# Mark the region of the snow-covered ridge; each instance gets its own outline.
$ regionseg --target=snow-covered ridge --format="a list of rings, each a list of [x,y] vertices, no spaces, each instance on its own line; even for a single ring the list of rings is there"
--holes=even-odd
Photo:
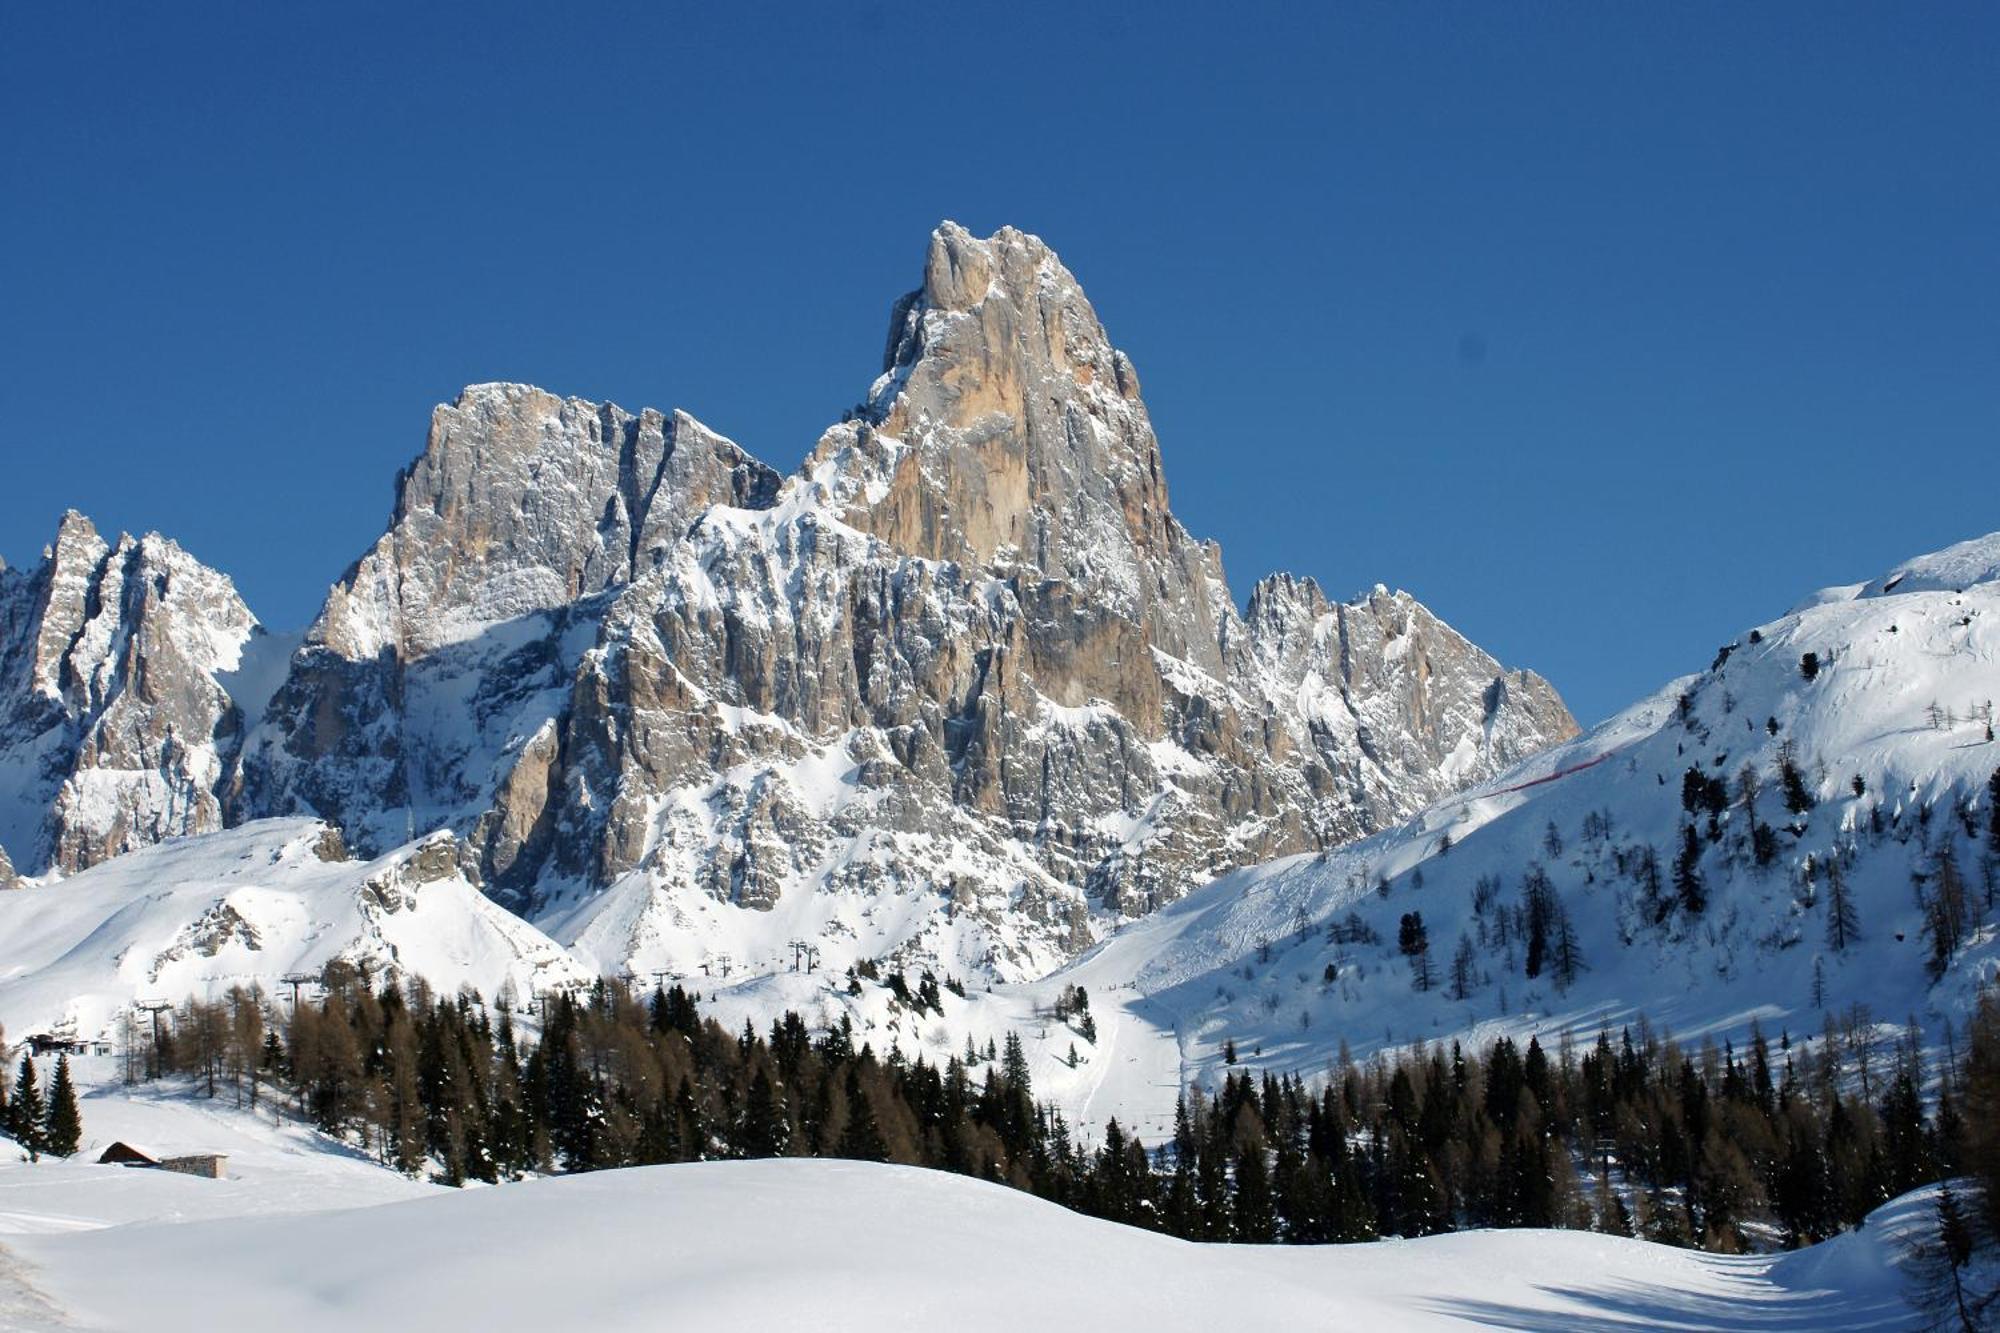
[[[2000,532],[1956,544],[1940,551],[1905,562],[1879,579],[1864,586],[1861,596],[1877,596],[1928,591],[1959,592],[1978,584],[2000,580]]]
[[[589,975],[558,945],[484,896],[457,865],[457,846],[447,835],[426,839],[374,860],[345,860],[333,831],[311,820],[279,820],[168,842],[129,853],[57,883],[0,894],[0,1015],[14,1035],[63,1026],[86,1038],[115,1035],[117,1021],[135,999],[219,998],[238,985],[278,996],[284,975],[320,972],[330,961],[343,960],[380,978],[421,977],[442,988],[473,987],[490,998],[508,994],[526,1000],[545,988],[588,981]]]
[[[1227,1042],[1256,1066],[1316,1074],[1345,1046],[1357,1054],[1423,1040],[1484,1040],[1500,1033],[1583,1034],[1642,1015],[1684,1037],[1742,1038],[1752,1021],[1797,1041],[1820,1036],[1827,1014],[1918,1021],[1934,1040],[1963,1021],[1980,987],[2000,973],[2000,922],[1990,905],[2000,866],[1991,788],[2000,760],[1988,723],[2000,689],[2000,582],[1984,561],[2000,542],[1991,537],[1910,561],[1868,586],[1874,593],[1811,603],[1739,636],[1706,671],[1674,681],[1600,726],[1427,808],[1403,824],[1324,855],[1287,858],[1225,875],[1151,918],[1124,929],[1040,986],[1079,984],[1119,997],[1119,1040],[1098,1054],[1110,1082],[1090,1093],[1094,1110],[1158,1126],[1182,1080],[1218,1079]],[[1532,875],[1542,875],[1573,938],[1577,968],[1568,976],[1548,960],[1530,977],[1520,910]],[[1932,908],[1944,876],[1964,883],[1963,927],[1940,947]],[[1429,989],[1397,946],[1403,917],[1419,913],[1429,942]],[[1692,910],[1675,885],[1689,827],[1696,829],[1691,869],[1703,902]],[[1683,804],[1690,769],[1707,779],[1695,810]]]

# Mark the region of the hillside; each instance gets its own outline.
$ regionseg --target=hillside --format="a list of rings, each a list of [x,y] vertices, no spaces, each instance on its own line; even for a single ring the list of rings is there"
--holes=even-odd
[[[1042,985],[1082,984],[1117,1005],[1107,1087],[1092,1094],[1091,1111],[1138,1113],[1157,1125],[1179,1080],[1218,1078],[1226,1041],[1256,1067],[1314,1073],[1338,1056],[1427,1040],[1616,1027],[1640,1015],[1684,1038],[1742,1039],[1754,1021],[1773,1039],[1820,1037],[1829,1014],[1848,1042],[1914,1019],[1934,1043],[1963,1022],[1977,986],[2000,970],[1993,779],[2000,757],[1985,720],[2000,684],[2000,536],[1915,559],[1868,583],[1825,591],[1722,648],[1710,669],[1674,681],[1609,721],[1387,831],[1325,855],[1294,857],[1226,875],[1150,919],[1134,923]],[[1421,915],[1431,982],[1426,990],[1400,946],[1405,914]],[[1694,855],[1686,861],[1699,907],[1676,884],[1692,827]],[[1544,919],[1540,967],[1531,975],[1532,912]],[[1787,762],[1799,777],[1788,806]]]
[[[511,993],[526,998],[549,986],[582,982],[588,976],[565,951],[485,897],[459,873],[448,837],[418,842],[374,860],[351,860],[327,827],[310,820],[275,820],[138,850],[53,884],[0,894],[0,1015],[14,1039],[61,1024],[83,1038],[118,1038],[120,1018],[134,1000],[222,999],[232,987],[259,987],[275,1001],[288,974],[315,974],[336,959],[377,974],[422,977],[447,990],[470,985],[490,997]]]

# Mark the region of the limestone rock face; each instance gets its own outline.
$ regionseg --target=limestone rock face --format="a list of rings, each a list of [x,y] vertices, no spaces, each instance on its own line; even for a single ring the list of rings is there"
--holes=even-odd
[[[533,790],[532,773],[549,777],[553,732],[516,775],[517,751],[559,714],[609,593],[668,559],[696,516],[714,504],[768,504],[778,475],[682,412],[631,414],[513,384],[474,385],[434,413],[426,451],[400,478],[389,531],[333,588],[243,758],[232,816],[309,809],[345,827],[364,848],[379,849],[479,810],[489,871],[505,880],[527,842],[540,865],[549,792]]]
[[[23,872],[72,871],[167,837],[211,831],[223,826],[222,789],[240,745],[243,720],[224,683],[257,632],[257,623],[227,579],[156,534],[107,542],[81,514],[69,513],[34,571],[0,570],[0,844],[11,849]]]
[[[1040,240],[1008,228],[985,240],[947,223],[932,236],[919,289],[895,304],[884,367],[861,409],[827,431],[796,473],[783,478],[682,414],[627,413],[512,385],[475,386],[435,414],[425,454],[404,475],[388,532],[339,583],[243,751],[231,815],[313,813],[337,821],[368,855],[445,825],[492,892],[604,966],[689,969],[750,938],[773,956],[736,961],[765,968],[800,934],[1003,978],[1036,973],[1077,952],[1115,917],[1152,910],[1223,867],[1350,841],[1575,730],[1553,689],[1531,673],[1507,671],[1400,592],[1332,603],[1308,580],[1268,578],[1238,614],[1215,545],[1194,540],[1171,514],[1160,454],[1129,359],[1114,348],[1073,276]]]

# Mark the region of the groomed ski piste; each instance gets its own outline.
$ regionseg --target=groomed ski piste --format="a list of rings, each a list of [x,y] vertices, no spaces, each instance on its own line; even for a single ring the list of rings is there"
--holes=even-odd
[[[304,1333],[362,1328],[670,1330],[812,1329],[1135,1330],[1204,1327],[1424,1329],[1900,1329],[1917,1327],[1907,1250],[1926,1233],[1932,1200],[1922,1191],[1880,1208],[1861,1229],[1805,1251],[1731,1258],[1589,1233],[1513,1229],[1328,1247],[1197,1245],[1084,1217],[1006,1188],[948,1174],[874,1163],[792,1159],[637,1168],[457,1190],[411,1181],[290,1123],[169,1088],[141,1095],[102,1085],[83,1097],[86,1147],[72,1159],[29,1164],[0,1140],[0,1329],[145,1333],[277,1327]],[[214,1180],[94,1163],[114,1138],[156,1149],[227,1152],[228,1178]],[[111,1060],[80,1060],[85,1079],[111,1079]]]

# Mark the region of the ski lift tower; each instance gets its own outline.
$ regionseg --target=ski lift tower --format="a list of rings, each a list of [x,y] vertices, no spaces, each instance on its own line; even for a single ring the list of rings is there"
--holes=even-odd
[[[283,975],[279,980],[281,985],[291,986],[292,1011],[296,1014],[300,1001],[300,991],[303,986],[317,984],[319,979],[316,974],[301,972],[294,972]]]
[[[162,1051],[160,1021],[160,1015],[172,1009],[172,1002],[163,999],[135,1000],[134,1009],[150,1015],[152,1038],[152,1055],[149,1065],[148,1081],[159,1078],[161,1071],[161,1055]]]

